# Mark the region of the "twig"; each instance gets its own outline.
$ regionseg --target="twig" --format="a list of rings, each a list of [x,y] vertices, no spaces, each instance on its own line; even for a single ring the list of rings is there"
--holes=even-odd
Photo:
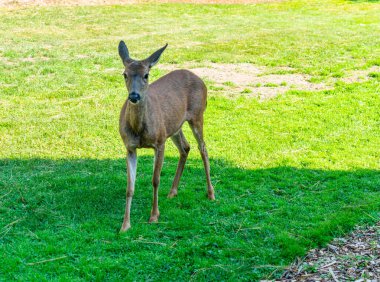
[[[7,196],[8,195],[12,192],[12,190],[7,193],[1,196],[0,195],[0,200]]]
[[[331,267],[329,267],[329,271],[333,278],[335,282],[339,282],[339,281],[335,275]]]
[[[240,231],[243,230],[259,230],[262,228],[260,227],[253,227],[249,228],[244,228],[240,229]]]
[[[26,263],[26,265],[33,265],[40,264],[53,261],[64,259],[68,257],[69,256],[64,255],[66,256],[63,256],[55,258],[44,260],[36,262],[30,263]]]
[[[377,221],[379,219],[377,219],[368,213],[366,212],[363,213],[365,214],[371,218]]]
[[[270,275],[266,277],[267,280],[271,279],[274,274],[280,269],[276,268],[269,274]]]
[[[194,281],[193,280],[198,273],[201,272],[212,269],[213,268],[203,268],[195,270],[193,274],[191,275],[190,280],[190,281]]]
[[[50,121],[55,120],[53,119],[58,119],[66,116],[65,115],[65,114],[60,113],[60,114],[55,115],[50,117]]]
[[[2,233],[3,233],[1,237],[0,238],[1,240],[4,236],[5,238],[5,235],[12,229],[10,226],[9,228],[1,232]]]
[[[40,239],[36,234],[29,229],[28,228],[29,233],[33,236],[38,239]]]
[[[177,240],[169,247],[172,248],[177,244],[178,240]]]
[[[10,223],[3,227],[3,229],[7,229],[5,228],[10,227],[15,224],[24,219],[25,219],[25,217],[21,217],[23,218],[20,218]]]
[[[245,222],[246,222],[246,217],[240,224],[238,230],[234,232],[236,233],[236,234],[242,230],[242,227]]]
[[[141,240],[133,240],[133,242],[144,243],[148,244],[152,244],[165,246],[168,244],[159,242],[153,242]]]
[[[302,271],[303,267],[303,264],[306,259],[309,258],[310,255],[309,254],[307,255],[301,259],[299,261],[297,265],[297,274],[298,274]]]
[[[223,267],[223,265],[217,264],[218,265],[213,265],[213,267],[217,267],[223,269],[225,271],[227,271],[226,268]],[[228,265],[227,264],[227,266],[228,266]]]
[[[155,224],[159,225],[160,224],[167,224],[170,222],[140,222],[143,224],[151,224],[149,225]]]
[[[289,267],[287,266],[271,265],[268,264],[266,265],[260,265],[252,266],[252,268],[269,268],[284,269]]]
[[[337,261],[333,261],[333,262],[327,264],[320,267],[321,269],[324,268],[329,267],[335,264]]]
[[[239,227],[235,233],[237,234],[241,229],[242,227],[243,221],[239,226]]]

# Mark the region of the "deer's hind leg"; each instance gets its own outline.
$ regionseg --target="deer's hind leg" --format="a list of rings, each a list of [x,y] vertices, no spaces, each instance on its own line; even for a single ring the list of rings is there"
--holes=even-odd
[[[190,146],[185,137],[181,129],[180,131],[171,137],[172,140],[175,145],[178,149],[180,154],[180,156],[176,172],[171,189],[168,195],[168,198],[172,198],[176,196],[178,192],[178,187],[180,179],[182,175],[187,158],[188,154],[190,150]]]
[[[190,121],[189,122],[190,127],[193,133],[195,138],[196,138],[203,162],[206,175],[207,184],[207,188],[208,198],[211,200],[215,200],[214,189],[211,182],[210,173],[210,167],[207,149],[206,150],[206,145],[204,141],[203,134],[203,117],[202,115],[199,119]]]

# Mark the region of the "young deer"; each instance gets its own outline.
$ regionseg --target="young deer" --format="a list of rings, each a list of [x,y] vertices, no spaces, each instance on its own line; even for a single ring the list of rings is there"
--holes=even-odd
[[[118,47],[119,54],[125,67],[123,74],[128,92],[128,98],[121,109],[119,127],[120,134],[127,150],[127,182],[126,205],[123,223],[120,232],[130,229],[130,211],[135,185],[137,162],[136,148],[153,148],[155,152],[153,180],[153,203],[149,222],[156,222],[160,214],[158,207],[158,191],[161,169],[163,164],[165,143],[169,136],[179,151],[180,156],[174,180],[168,196],[170,198],[177,196],[178,186],[190,148],[181,128],[184,122],[188,122],[197,141],[206,173],[208,198],[214,200],[214,191],[210,178],[210,170],[208,156],[203,136],[203,114],[206,108],[207,90],[205,85],[199,77],[187,70],[176,70],[162,77],[150,85],[148,83],[150,69],[157,63],[162,53],[166,49],[167,44],[146,59],[140,61],[131,59],[126,45],[122,40]]]

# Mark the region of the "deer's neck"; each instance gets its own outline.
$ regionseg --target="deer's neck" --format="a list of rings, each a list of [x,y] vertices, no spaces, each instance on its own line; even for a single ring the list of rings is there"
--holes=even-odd
[[[128,101],[126,112],[126,118],[132,130],[137,134],[141,132],[144,128],[144,123],[146,107],[146,101],[141,101],[140,103],[136,104],[132,104],[132,103]]]

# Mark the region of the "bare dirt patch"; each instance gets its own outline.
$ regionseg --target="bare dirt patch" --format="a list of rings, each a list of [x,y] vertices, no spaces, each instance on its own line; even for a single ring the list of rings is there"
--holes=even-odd
[[[258,97],[262,99],[270,98],[282,94],[291,89],[304,90],[322,90],[332,88],[322,83],[313,83],[309,82],[311,77],[305,74],[296,74],[292,68],[286,67],[280,67],[270,71],[279,72],[283,74],[268,74],[268,68],[255,66],[255,65],[245,63],[241,64],[219,64],[211,63],[203,67],[185,66],[189,69],[202,78],[210,81],[215,84],[210,88],[228,95],[232,95],[241,94]],[[173,70],[177,67],[173,65],[160,66],[166,70]]]
[[[363,82],[367,80],[370,73],[379,72],[380,72],[380,66],[373,66],[367,70],[356,70],[348,72],[347,76],[341,79],[342,82],[348,83]]]
[[[223,64],[210,63],[200,66],[189,64],[181,67],[189,69],[202,78],[211,83],[210,92],[215,92],[229,96],[239,94],[247,96],[258,97],[262,99],[272,98],[289,90],[299,90],[316,91],[333,89],[334,83],[341,81],[346,83],[361,82],[365,81],[369,79],[369,74],[375,72],[380,72],[380,66],[374,66],[366,70],[357,70],[348,72],[343,78],[337,79],[330,79],[328,83],[314,83],[310,81],[312,77],[306,74],[295,73],[295,69],[287,67],[268,68],[247,63],[233,64]],[[166,71],[170,71],[181,68],[179,65],[161,65],[160,68]]]
[[[282,0],[0,0],[0,7],[34,6],[77,6],[100,5],[119,5],[130,4],[153,3],[182,3],[205,4],[251,4],[271,2],[278,2]]]

